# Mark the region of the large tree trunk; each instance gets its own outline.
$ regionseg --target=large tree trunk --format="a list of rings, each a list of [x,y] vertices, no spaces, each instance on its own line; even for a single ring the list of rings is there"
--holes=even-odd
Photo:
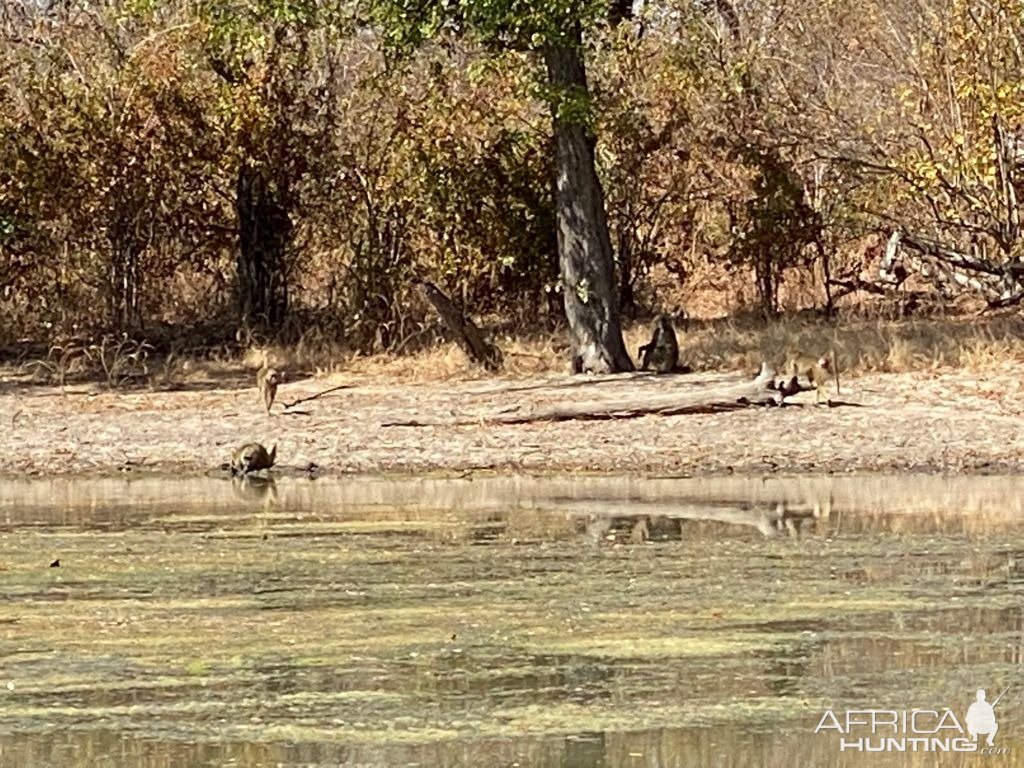
[[[288,308],[287,282],[285,272],[285,255],[292,236],[292,226],[286,207],[281,201],[281,191],[268,181],[263,170],[243,163],[238,174],[236,193],[236,206],[240,237],[237,265],[238,290],[242,325],[247,329],[258,328],[262,330],[275,331],[280,329]]]
[[[571,333],[574,371],[609,373],[634,370],[634,365],[625,348],[619,323],[614,286],[612,251],[606,216],[603,191],[595,169],[594,141],[579,115],[579,101],[589,95],[581,47],[581,35],[577,27],[573,35],[574,43],[552,43],[544,50],[548,79],[556,94],[553,119],[556,156],[555,197],[558,247],[565,309]]]

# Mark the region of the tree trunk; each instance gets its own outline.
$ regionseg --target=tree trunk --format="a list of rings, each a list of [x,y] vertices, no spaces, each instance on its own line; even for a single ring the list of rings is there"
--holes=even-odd
[[[633,260],[633,239],[621,229],[618,239],[618,272],[619,276],[618,299],[619,314],[632,320],[636,319],[637,307],[633,283],[634,279]],[[623,227],[628,226],[623,221]]]
[[[485,340],[477,325],[459,309],[446,294],[431,282],[424,280],[416,280],[426,297],[441,317],[442,321],[460,347],[470,359],[492,372],[500,370],[503,357],[499,347]]]
[[[236,193],[236,207],[240,237],[237,265],[238,290],[242,325],[246,328],[258,327],[264,330],[275,331],[280,330],[288,308],[287,282],[285,272],[285,254],[292,237],[292,225],[278,189],[266,179],[262,169],[243,164],[238,173]]]
[[[555,91],[557,100],[553,115],[556,162],[555,196],[557,236],[565,310],[572,339],[573,370],[610,373],[635,370],[625,347],[619,323],[614,286],[613,259],[602,188],[595,169],[594,141],[578,114],[578,101],[589,96],[581,46],[581,34],[577,27],[572,44],[554,43],[547,46],[545,56],[549,83]]]
[[[152,220],[146,221],[143,213],[146,209],[145,197],[136,190],[121,187],[116,194],[114,210],[110,212],[106,234],[111,256],[108,274],[108,321],[114,330],[120,332],[135,332],[143,326],[141,294],[144,273],[140,266],[142,255],[152,240]],[[147,237],[145,226],[149,224]]]

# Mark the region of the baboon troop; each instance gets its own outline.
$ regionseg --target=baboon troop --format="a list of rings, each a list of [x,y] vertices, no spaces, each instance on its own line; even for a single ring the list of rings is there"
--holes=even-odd
[[[670,373],[677,370],[679,355],[678,341],[670,318],[663,314],[658,317],[653,326],[651,340],[639,348],[638,354],[641,358],[641,370],[652,370],[657,373]]]
[[[827,385],[834,379],[836,395],[840,394],[839,374],[834,350],[817,357],[790,347],[778,376],[766,362],[762,366],[762,376],[773,379],[767,386],[785,397],[808,388],[808,384],[815,389],[816,403],[820,404],[827,395]],[[690,372],[690,368],[680,365],[679,341],[672,319],[666,314],[659,314],[652,324],[650,340],[638,348],[639,370],[661,374]],[[269,470],[275,465],[277,445],[273,445],[269,451],[260,443],[252,442],[243,445],[233,451],[230,463],[220,467],[229,470],[233,476],[244,479],[250,474]],[[267,414],[270,414],[278,389],[284,378],[283,373],[271,365],[267,354],[263,352],[263,362],[256,375],[257,391]],[[638,522],[632,537],[642,539],[647,538],[646,524]],[[574,354],[572,360],[573,373],[580,371],[582,360],[578,354]]]

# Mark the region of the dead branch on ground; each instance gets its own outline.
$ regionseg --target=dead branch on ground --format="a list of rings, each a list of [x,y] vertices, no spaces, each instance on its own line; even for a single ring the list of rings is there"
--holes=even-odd
[[[493,424],[520,424],[547,421],[621,419],[653,414],[664,415],[722,412],[746,408],[752,405],[781,405],[785,395],[810,388],[793,379],[785,394],[780,391],[774,370],[766,364],[762,364],[761,373],[752,381],[739,381],[709,388],[692,389],[680,392],[644,393],[622,398],[585,401],[571,401],[500,412],[470,418],[457,416],[454,421],[412,419],[388,422],[381,426],[451,426]]]
[[[288,402],[281,401],[285,409],[290,409],[302,403],[312,401],[337,391],[345,389],[352,388],[352,384],[341,384],[316,393],[310,396],[301,398]]]

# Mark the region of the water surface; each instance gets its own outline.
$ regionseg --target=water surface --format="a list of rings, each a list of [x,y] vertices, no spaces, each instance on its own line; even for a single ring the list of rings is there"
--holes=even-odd
[[[363,765],[671,766],[1015,765],[1024,701],[1021,583],[1024,573],[1024,481],[1014,478],[703,478],[522,477],[294,479],[240,483],[221,478],[5,481],[0,487],[0,766]],[[961,721],[979,686],[995,695],[1011,686],[997,707],[1003,756],[840,753],[838,735],[812,732],[827,709],[952,710]]]

